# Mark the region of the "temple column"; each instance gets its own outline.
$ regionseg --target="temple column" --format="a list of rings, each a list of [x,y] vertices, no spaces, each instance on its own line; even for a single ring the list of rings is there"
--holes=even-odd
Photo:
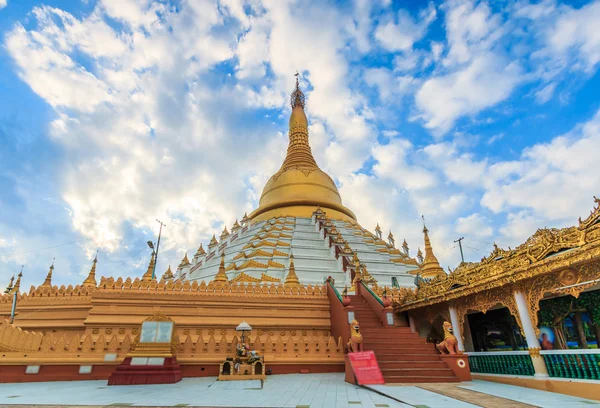
[[[540,354],[541,347],[534,327],[532,323],[529,307],[524,293],[519,291],[515,291],[514,294],[519,315],[529,351],[535,372],[535,377],[540,378],[549,378],[547,367],[543,358]]]
[[[458,315],[457,311],[455,307],[449,307],[449,311],[451,323],[453,328],[453,333],[457,340],[458,346],[458,350],[462,352],[465,350],[463,341],[462,330],[459,323]]]

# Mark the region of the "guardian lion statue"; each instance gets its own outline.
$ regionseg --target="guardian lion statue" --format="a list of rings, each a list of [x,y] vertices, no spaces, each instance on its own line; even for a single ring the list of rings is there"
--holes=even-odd
[[[444,334],[444,340],[436,345],[437,349],[443,354],[457,354],[458,350],[457,344],[458,344],[456,337],[453,334],[453,328],[450,322],[445,321],[443,324]]]
[[[347,346],[349,352],[363,352],[363,344],[362,346],[363,338],[360,332],[360,328],[359,323],[355,318],[351,323],[350,327],[351,331],[351,335],[349,340]]]

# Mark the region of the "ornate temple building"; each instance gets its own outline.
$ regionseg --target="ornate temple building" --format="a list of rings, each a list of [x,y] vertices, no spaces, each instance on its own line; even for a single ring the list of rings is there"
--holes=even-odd
[[[600,199],[586,220],[579,220],[578,225],[562,229],[541,229],[519,247],[503,249],[496,246],[490,255],[475,263],[463,263],[447,274],[436,259],[427,227],[423,227],[423,254],[419,248],[413,258],[405,241],[398,246],[391,231],[385,238],[378,224],[372,233],[359,224],[355,214],[345,206],[334,182],[316,163],[310,148],[304,95],[297,84],[291,96],[292,110],[289,123],[289,145],[282,166],[266,183],[257,209],[199,247],[193,257],[186,254],[175,272],[170,269],[155,277],[154,253],[144,274],[138,278],[97,277],[100,267],[95,259],[87,277],[79,286],[52,285],[52,265],[44,282],[25,291],[19,275],[0,299],[0,315],[5,321],[0,327],[0,382],[87,379],[106,379],[140,342],[140,324],[157,313],[174,323],[171,354],[179,360],[182,376],[217,376],[220,364],[236,349],[240,337],[235,329],[242,320],[253,327],[247,338],[250,347],[262,356],[270,373],[315,372],[345,372],[348,380],[347,345],[351,340],[350,321],[360,321],[364,349],[375,351],[386,383],[462,381],[474,377],[594,398],[600,391]]]

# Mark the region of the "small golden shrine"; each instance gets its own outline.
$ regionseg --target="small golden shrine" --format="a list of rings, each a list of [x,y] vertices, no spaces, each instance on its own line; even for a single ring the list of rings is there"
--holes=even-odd
[[[223,381],[238,380],[266,380],[265,370],[264,357],[258,355],[256,350],[250,350],[250,346],[246,342],[246,332],[250,332],[252,328],[249,324],[244,321],[236,327],[236,331],[243,333],[240,340],[236,346],[236,355],[233,357],[227,357],[226,361],[220,364],[219,375],[218,379]]]

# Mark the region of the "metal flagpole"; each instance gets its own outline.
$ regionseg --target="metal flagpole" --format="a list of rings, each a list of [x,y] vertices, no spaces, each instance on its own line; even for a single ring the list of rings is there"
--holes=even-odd
[[[462,262],[464,263],[464,257],[463,252],[462,245],[461,241],[465,238],[463,237],[460,238],[454,241],[455,243],[458,242],[460,250]]]

